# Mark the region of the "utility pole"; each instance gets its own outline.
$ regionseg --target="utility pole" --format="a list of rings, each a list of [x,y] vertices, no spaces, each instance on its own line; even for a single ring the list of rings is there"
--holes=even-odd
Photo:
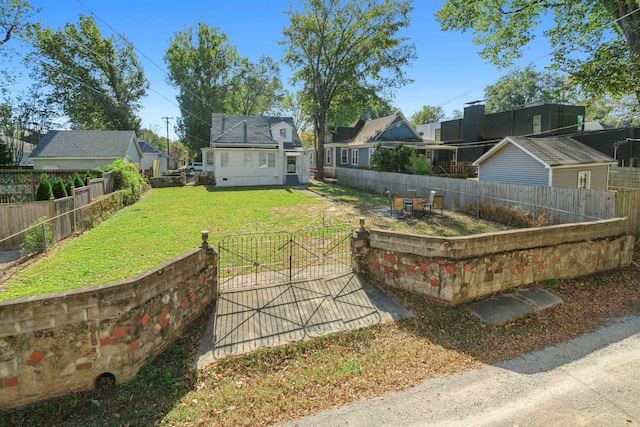
[[[162,117],[163,121],[164,119],[166,123],[167,141],[167,155],[170,156],[169,148],[170,144],[169,139],[169,120],[171,120],[174,118],[172,117]]]

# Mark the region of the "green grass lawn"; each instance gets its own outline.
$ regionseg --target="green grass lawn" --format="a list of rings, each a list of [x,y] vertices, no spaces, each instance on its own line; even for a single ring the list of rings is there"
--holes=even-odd
[[[196,247],[201,244],[200,231],[210,230],[210,243],[214,244],[220,236],[227,233],[278,230],[292,230],[309,225],[322,206],[322,202],[303,193],[279,188],[268,189],[222,190],[198,186],[192,187],[157,189],[150,190],[141,201],[120,211],[97,227],[63,244],[41,260],[20,271],[3,284],[7,290],[0,295],[0,299],[9,299],[43,293],[54,292],[111,282],[131,277]]]
[[[60,291],[113,282],[134,276],[201,245],[200,234],[201,230],[209,230],[209,242],[214,246],[221,235],[233,233],[277,231],[292,231],[334,222],[347,223],[357,226],[359,217],[365,216],[367,226],[421,234],[450,236],[480,233],[496,229],[453,213],[442,216],[432,215],[420,220],[400,221],[368,214],[369,210],[388,206],[385,198],[339,186],[321,183],[309,187],[312,191],[327,198],[323,200],[298,191],[281,188],[223,189],[203,186],[159,189],[151,190],[137,203],[120,211],[95,228],[60,245],[45,257],[17,272],[3,284],[5,291],[0,294],[0,300]]]

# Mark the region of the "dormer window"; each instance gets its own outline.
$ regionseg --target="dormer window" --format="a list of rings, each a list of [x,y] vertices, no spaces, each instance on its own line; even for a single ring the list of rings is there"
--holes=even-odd
[[[280,137],[284,139],[286,138],[286,129],[282,128],[280,128]]]

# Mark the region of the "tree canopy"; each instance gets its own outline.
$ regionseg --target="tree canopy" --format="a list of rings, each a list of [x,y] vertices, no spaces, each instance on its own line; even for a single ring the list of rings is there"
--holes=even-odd
[[[636,0],[563,0],[553,1],[543,0],[533,1],[511,0],[448,0],[437,13],[437,18],[444,30],[470,31],[474,32],[474,42],[482,47],[480,54],[491,62],[502,67],[511,65],[514,59],[522,56],[524,47],[536,37],[536,27],[544,24],[543,36],[547,38],[552,46],[552,66],[571,75],[571,81],[592,94],[608,94],[617,95],[634,94],[640,101],[640,2]]]
[[[439,106],[434,106],[424,105],[422,109],[416,112],[411,116],[410,121],[414,127],[422,124],[433,123],[441,121],[446,115],[443,109]]]
[[[286,51],[284,60],[294,71],[292,84],[299,84],[301,93],[310,106],[319,153],[323,152],[328,119],[336,103],[363,106],[369,98],[391,96],[391,90],[409,82],[403,69],[415,59],[415,46],[407,42],[405,38],[398,36],[398,32],[409,25],[409,14],[412,10],[411,1],[383,0],[303,0],[298,10],[293,4],[287,12],[291,23],[284,31]],[[317,161],[318,175],[323,176],[323,164]]]
[[[209,144],[211,120],[212,113],[223,113],[245,115],[261,115],[275,108],[285,98],[280,79],[278,64],[268,57],[261,57],[257,63],[253,63],[239,55],[236,48],[220,29],[200,23],[195,26],[176,33],[171,41],[164,58],[169,70],[169,82],[178,89],[177,100],[181,110],[181,116],[178,120],[177,131],[183,141],[193,152]]]
[[[0,55],[3,65],[0,69],[0,78],[5,81],[11,82],[16,73],[15,68],[11,62],[15,64],[20,60],[15,58],[21,58],[20,50],[13,48],[8,48],[8,42],[17,38],[22,38],[26,36],[29,27],[39,11],[39,9],[34,9],[29,2],[22,0],[0,0]],[[6,86],[0,85],[1,92],[6,92]]]
[[[57,104],[68,118],[72,128],[90,129],[139,130],[141,121],[137,114],[141,106],[141,99],[145,96],[148,85],[141,66],[130,43],[121,38],[104,38],[97,27],[93,18],[80,15],[78,25],[67,23],[63,29],[54,30],[38,25],[33,26],[33,38],[37,51],[37,56],[40,60],[35,68],[42,82],[52,88],[51,101]]]
[[[522,70],[515,69],[502,76],[495,83],[484,87],[486,111],[490,113],[521,108],[529,104],[545,102],[546,103],[562,103],[569,102],[572,91],[568,90],[567,78],[548,72],[537,72],[532,63]]]
[[[248,59],[244,58],[240,59],[240,64],[233,78],[231,90],[231,96],[230,109],[234,114],[247,115],[260,115],[270,110],[283,101],[285,95],[279,75],[280,75],[279,65],[271,57],[262,56],[257,63],[251,63]]]

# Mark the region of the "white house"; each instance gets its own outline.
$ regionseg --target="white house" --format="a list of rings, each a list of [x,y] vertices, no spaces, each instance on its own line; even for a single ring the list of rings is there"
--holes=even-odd
[[[567,136],[558,136],[534,138],[530,137],[515,137],[511,136],[505,138],[490,150],[475,161],[473,165],[478,167],[478,181],[488,181],[515,184],[521,184],[606,190],[608,186],[608,179],[609,167],[617,163],[614,159]]]
[[[47,132],[30,156],[34,169],[47,170],[90,170],[96,168],[102,168],[117,159],[121,159],[125,162],[140,164],[143,156],[134,131],[79,130],[53,130]]]
[[[302,148],[292,117],[253,116],[213,114],[210,146],[202,149],[202,154],[204,173],[214,173],[216,186],[236,186],[291,185],[307,184],[310,178],[310,159],[311,151]]]

